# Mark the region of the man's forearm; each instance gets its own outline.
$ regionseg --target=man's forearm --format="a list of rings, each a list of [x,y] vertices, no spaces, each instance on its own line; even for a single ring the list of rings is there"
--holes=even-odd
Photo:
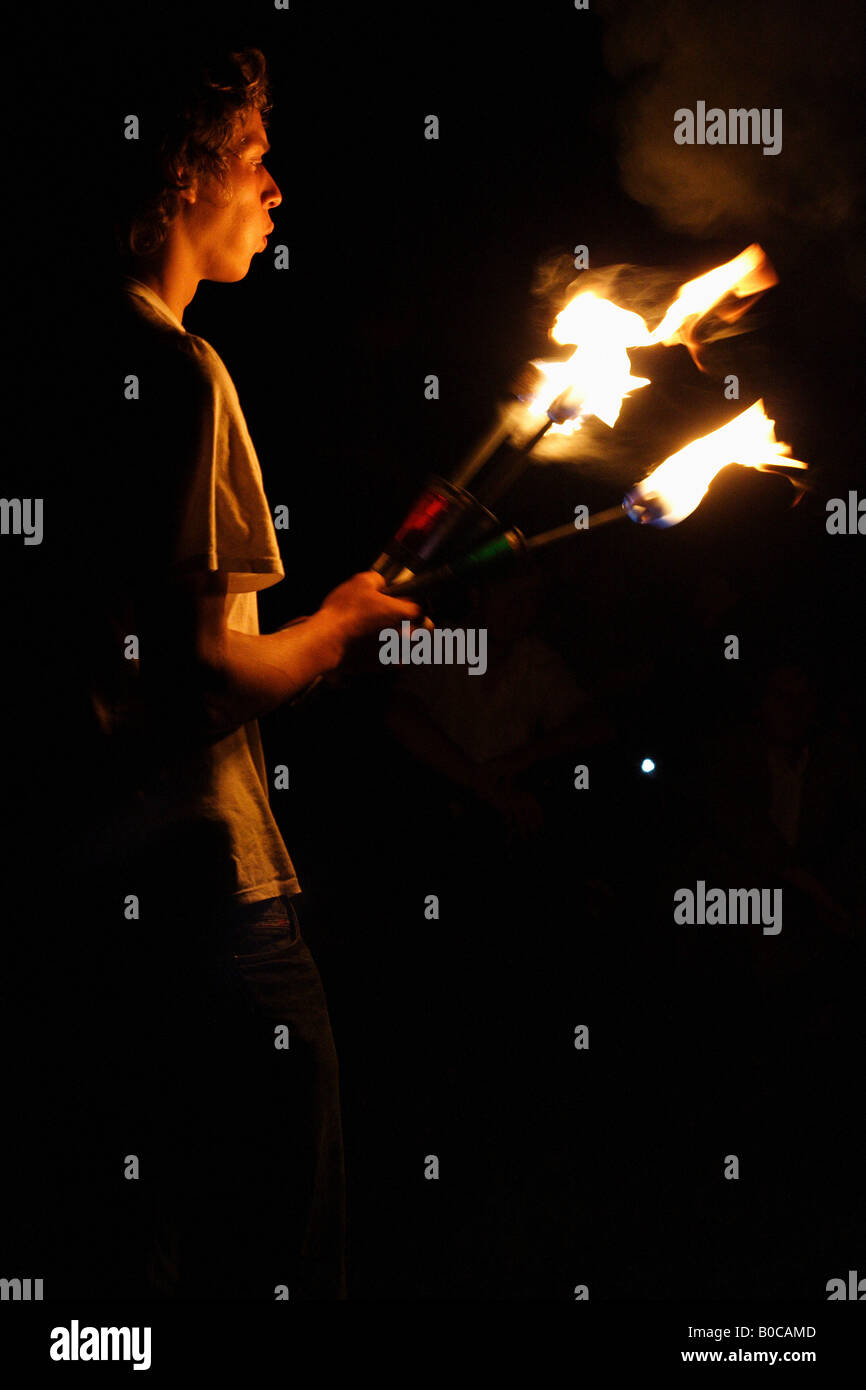
[[[247,722],[265,715],[298,694],[320,675],[335,669],[343,658],[344,646],[339,623],[329,614],[320,611],[305,619],[298,620],[271,634],[251,635],[228,628],[219,653],[205,665],[205,699],[211,736],[223,736]]]

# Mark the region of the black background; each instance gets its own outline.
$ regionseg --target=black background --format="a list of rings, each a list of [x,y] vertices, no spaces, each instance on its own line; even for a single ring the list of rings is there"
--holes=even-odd
[[[447,823],[442,785],[398,746],[384,724],[390,674],[353,680],[263,722],[267,761],[291,766],[291,788],[274,806],[303,885],[302,924],[325,983],[341,1065],[349,1191],[351,1297],[358,1299],[567,1299],[585,1282],[593,1299],[824,1298],[826,1280],[866,1266],[857,1090],[862,1073],[863,923],[845,940],[806,924],[802,941],[755,966],[749,935],[672,925],[671,892],[704,876],[693,831],[710,794],[702,777],[708,745],[756,705],[763,673],[781,658],[804,663],[818,693],[821,722],[862,766],[860,536],[828,537],[824,502],[862,484],[861,289],[854,285],[859,229],[854,219],[826,235],[771,221],[700,238],[675,233],[621,190],[616,154],[617,83],[603,65],[601,18],[561,5],[420,10],[258,5],[223,17],[213,6],[47,15],[28,43],[11,44],[11,205],[5,291],[14,348],[9,377],[15,444],[4,462],[4,495],[46,497],[43,546],[2,538],[8,609],[6,761],[10,808],[4,899],[14,1011],[8,1050],[17,1122],[6,1190],[23,1193],[12,1249],[42,1249],[40,1205],[64,1136],[43,1131],[58,1038],[40,1000],[57,933],[88,949],[87,911],[53,872],[70,798],[65,769],[64,674],[74,662],[75,547],[52,503],[98,447],[100,423],[87,370],[99,316],[88,311],[110,274],[110,177],[122,118],[125,64],[157,16],[166,36],[217,29],[265,51],[275,85],[269,166],[283,193],[273,240],[290,247],[291,270],[275,271],[266,252],[239,285],[203,284],[184,320],[222,355],[236,383],[273,505],[290,506],[291,530],[279,533],[287,580],[260,596],[262,630],[314,609],[335,583],[372,563],[429,471],[450,472],[484,427],[514,368],[545,351],[546,320],[529,293],[538,261],[586,242],[592,267],[622,262],[671,268],[685,281],[760,238],[781,279],[759,307],[754,335],[719,345],[747,401],[760,395],[816,486],[794,510],[786,482],[729,468],[693,517],[665,534],[623,525],[588,535],[551,565],[538,628],[598,698],[617,731],[608,744],[547,769],[548,832],[514,845],[488,823]],[[501,507],[502,519],[534,530],[570,519],[576,502],[605,507],[720,407],[720,380],[700,377],[683,348],[655,356],[653,386],[624,407],[610,466],[533,468]],[[694,601],[708,570],[728,582],[733,604],[702,625]],[[862,781],[855,772],[838,816],[862,855]],[[590,763],[592,792],[571,792],[571,765]],[[722,659],[727,632],[741,635],[741,662]],[[741,1181],[722,1180],[723,1157],[740,1155]],[[424,1181],[423,1157],[440,1155],[441,1181]],[[424,376],[439,374],[441,400],[424,400]],[[573,1050],[574,1027],[589,1025],[590,1051]],[[439,142],[422,138],[427,114],[440,115]],[[440,920],[424,920],[424,898],[439,894]],[[647,753],[660,764],[654,780],[636,771]]]

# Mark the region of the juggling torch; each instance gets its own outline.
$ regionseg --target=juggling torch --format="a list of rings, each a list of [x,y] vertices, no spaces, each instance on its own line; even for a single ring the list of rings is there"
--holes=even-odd
[[[464,556],[386,588],[386,592],[395,597],[416,598],[429,595],[454,579],[467,579],[514,559],[542,550],[580,535],[582,531],[607,525],[627,517],[637,524],[665,528],[678,524],[697,508],[716,474],[728,464],[735,463],[761,471],[789,468],[806,469],[806,463],[790,458],[790,446],[775,438],[774,423],[766,414],[762,400],[757,402],[725,425],[692,442],[668,458],[627,492],[620,506],[594,513],[579,527],[573,522],[527,538],[518,528],[511,528],[487,539]]]
[[[547,408],[545,421],[520,443],[514,442],[508,407],[503,409],[499,423],[471,453],[450,481],[436,474],[429,478],[392,539],[372,566],[391,583],[408,583],[412,576],[436,562],[442,564],[501,530],[501,522],[489,508],[524,470],[534,446],[552,426],[578,416],[582,403],[570,385]],[[511,396],[519,401],[529,395],[529,373],[540,374],[530,365],[512,386]],[[469,492],[464,484],[480,474],[473,492]]]
[[[650,332],[641,316],[589,291],[580,292],[557,316],[551,335],[560,348],[559,359],[528,364],[511,388],[511,404],[502,409],[495,427],[470,453],[449,481],[437,475],[430,478],[397,532],[373,565],[392,584],[409,584],[414,576],[432,566],[447,567],[469,548],[491,540],[494,555],[509,547],[501,534],[501,524],[491,509],[524,471],[534,448],[552,426],[574,433],[590,415],[614,427],[624,399],[650,382],[631,373],[630,348],[685,342],[694,356],[693,330],[704,314],[728,294],[750,301],[777,279],[760,246],[752,245],[731,261],[682,286],[657,328]],[[530,545],[512,530],[513,549]]]

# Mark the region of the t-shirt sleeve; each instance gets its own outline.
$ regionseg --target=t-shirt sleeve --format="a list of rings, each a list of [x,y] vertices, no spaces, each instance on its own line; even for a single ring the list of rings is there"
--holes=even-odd
[[[274,526],[264,489],[261,469],[231,377],[215,350],[202,339],[188,334],[178,345],[178,380],[172,383],[177,427],[172,433],[173,486],[168,489],[172,509],[164,559],[171,574],[207,571],[226,574],[228,593],[261,590],[285,577]]]

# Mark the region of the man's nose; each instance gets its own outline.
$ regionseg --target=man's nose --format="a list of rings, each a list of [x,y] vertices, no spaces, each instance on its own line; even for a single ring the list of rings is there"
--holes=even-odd
[[[273,177],[271,177],[269,189],[265,196],[265,203],[266,207],[274,207],[279,205],[282,201],[282,194]]]

